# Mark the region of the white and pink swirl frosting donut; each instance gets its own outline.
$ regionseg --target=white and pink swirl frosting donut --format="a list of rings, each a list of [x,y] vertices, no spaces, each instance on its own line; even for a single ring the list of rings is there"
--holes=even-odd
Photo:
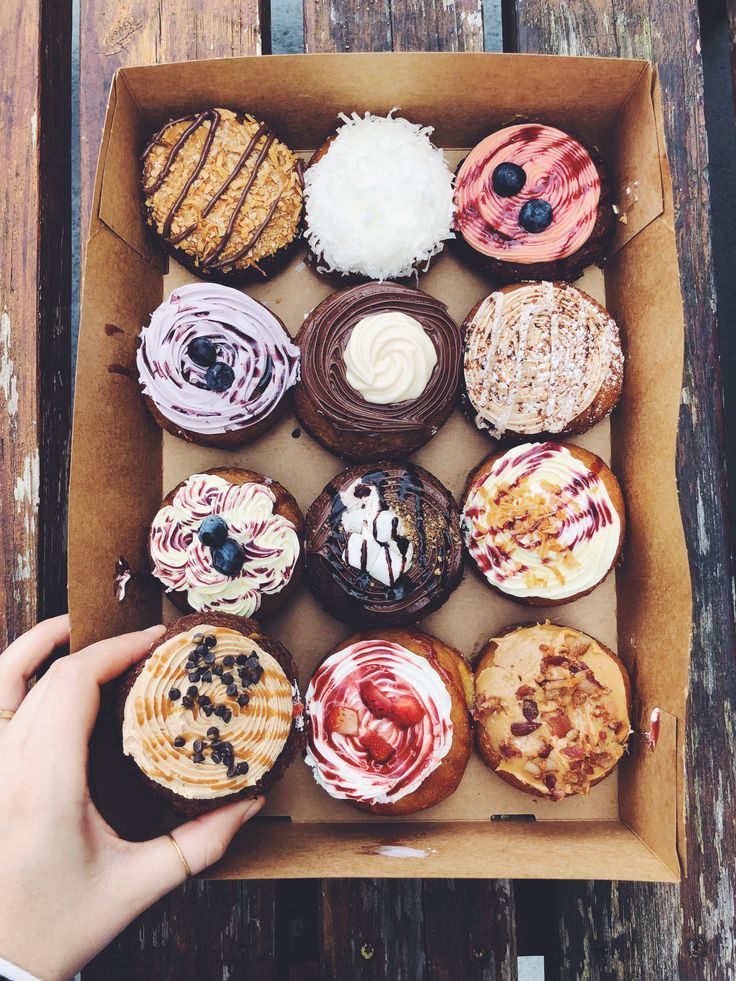
[[[233,484],[217,475],[204,473],[191,475],[178,489],[171,504],[164,505],[155,516],[149,534],[149,546],[154,574],[169,591],[184,592],[193,610],[210,610],[250,617],[261,607],[262,596],[280,592],[291,579],[300,554],[300,541],[294,524],[283,515],[274,512],[276,497],[267,484],[255,483]],[[242,568],[233,576],[228,576],[214,568],[211,550],[199,540],[198,532],[202,521],[209,516],[219,516],[226,522],[229,536],[241,546],[244,556]]]
[[[496,259],[525,264],[556,261],[570,256],[586,243],[595,228],[601,191],[600,175],[587,149],[571,136],[556,128],[535,124],[516,124],[492,133],[473,148],[465,159],[457,174],[455,194],[456,210],[455,225],[467,242],[480,253]],[[552,221],[542,232],[530,233],[520,224],[519,217],[523,204],[534,199],[543,199],[552,207]],[[494,190],[492,176],[496,167],[503,163],[515,164],[525,170],[526,180],[520,191],[510,196],[501,196]]]
[[[320,665],[311,680],[306,695],[309,737],[306,761],[312,768],[316,780],[332,797],[370,804],[392,803],[416,791],[449,752],[452,744],[451,697],[441,677],[428,660],[393,642],[379,639],[359,641],[332,654]],[[400,725],[388,717],[376,717],[364,701],[361,690],[365,683],[372,683],[383,698],[395,704],[407,698],[417,704],[418,721],[411,725]],[[384,762],[376,761],[367,747],[376,738],[391,749],[391,757]],[[331,719],[348,719],[348,725],[337,725],[347,732],[336,731]]]
[[[260,423],[273,413],[287,392],[299,379],[299,349],[294,345],[278,319],[264,306],[239,290],[207,283],[196,283],[178,288],[153,312],[150,324],[142,329],[137,355],[137,367],[142,390],[166,419],[182,429],[203,436],[246,429]],[[214,390],[206,381],[207,367],[196,363],[189,354],[189,345],[196,339],[208,340],[215,348],[217,361],[232,369],[233,382],[223,391]]]

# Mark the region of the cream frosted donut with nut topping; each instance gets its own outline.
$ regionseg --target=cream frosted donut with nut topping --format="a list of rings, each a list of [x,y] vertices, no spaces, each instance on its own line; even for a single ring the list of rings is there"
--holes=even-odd
[[[144,660],[133,667],[120,680],[117,703],[122,727],[123,752],[134,762],[152,790],[178,811],[193,816],[228,802],[268,789],[283,773],[303,741],[304,720],[296,666],[289,652],[275,640],[262,633],[254,621],[223,614],[193,614],[172,623]]]
[[[568,603],[592,590],[605,578],[618,559],[623,542],[625,525],[623,496],[615,476],[599,457],[577,446],[545,442],[524,444],[487,458],[471,477],[466,492],[461,523],[466,549],[484,580],[510,598],[531,605],[553,605]]]
[[[611,651],[595,639],[573,628],[547,623],[512,629],[487,641],[475,670],[476,687],[474,716],[477,722],[477,741],[482,758],[497,774],[520,790],[555,801],[576,794],[588,795],[590,788],[610,773],[623,755],[630,730],[630,682],[624,665]]]
[[[303,566],[303,516],[293,496],[278,482],[252,471],[231,468],[211,470],[192,475],[167,494],[149,530],[149,550],[153,574],[161,581],[173,602],[184,611],[216,611],[241,616],[266,615],[284,604],[295,589]]]
[[[480,430],[486,430],[493,436],[583,433],[610,412],[620,397],[623,378],[623,358],[617,324],[600,304],[577,288],[565,283],[539,282],[508,286],[489,295],[470,312],[464,324],[464,400],[467,413]]]
[[[467,708],[472,704],[472,674],[460,653],[435,638],[415,630],[404,629],[354,635],[329,654],[315,671],[306,694],[308,745],[306,759],[318,784],[332,796],[379,814],[407,814],[436,804],[454,792],[465,770],[472,744]]]
[[[299,351],[278,318],[268,309],[244,293],[226,286],[200,283],[178,287],[152,314],[150,324],[142,329],[137,352],[139,382],[147,406],[159,425],[173,434],[193,442],[225,448],[239,446],[260,436],[282,415],[288,403],[287,395],[299,379]]]

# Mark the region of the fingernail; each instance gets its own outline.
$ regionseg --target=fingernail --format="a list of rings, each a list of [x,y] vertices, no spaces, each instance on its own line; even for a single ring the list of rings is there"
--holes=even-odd
[[[145,629],[143,632],[153,637],[157,637],[161,635],[165,632],[166,628],[163,624],[157,624]]]
[[[241,823],[244,823],[259,812],[265,802],[265,798],[261,797],[256,798],[247,802],[247,805],[244,809],[241,818]]]

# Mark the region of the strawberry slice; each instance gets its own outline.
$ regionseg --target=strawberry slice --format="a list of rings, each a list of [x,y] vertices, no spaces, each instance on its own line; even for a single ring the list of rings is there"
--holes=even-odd
[[[418,700],[413,695],[404,695],[396,698],[393,702],[388,716],[399,728],[407,728],[420,722],[424,715],[424,711]]]
[[[563,713],[557,713],[546,718],[547,725],[553,736],[561,738],[565,736],[573,727],[569,717]]]
[[[393,704],[390,698],[383,694],[373,682],[369,681],[364,681],[360,686],[360,695],[363,702],[375,718],[381,719],[386,717],[390,714]]]
[[[376,732],[369,730],[360,740],[362,744],[372,759],[376,762],[381,764],[387,762],[391,757],[395,755],[396,751],[387,741]]]
[[[328,732],[336,732],[341,734],[354,736],[358,734],[359,728],[359,718],[357,712],[353,709],[347,706],[341,705],[333,705],[327,710],[324,721],[325,727]]]

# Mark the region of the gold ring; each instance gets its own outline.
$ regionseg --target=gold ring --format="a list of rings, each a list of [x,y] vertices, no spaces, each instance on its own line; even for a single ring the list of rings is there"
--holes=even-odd
[[[192,874],[188,863],[179,844],[170,832],[166,834],[172,843],[184,867],[187,879],[191,878]]]
[[[0,709],[0,720],[11,720],[14,716],[16,714],[15,710]]]

